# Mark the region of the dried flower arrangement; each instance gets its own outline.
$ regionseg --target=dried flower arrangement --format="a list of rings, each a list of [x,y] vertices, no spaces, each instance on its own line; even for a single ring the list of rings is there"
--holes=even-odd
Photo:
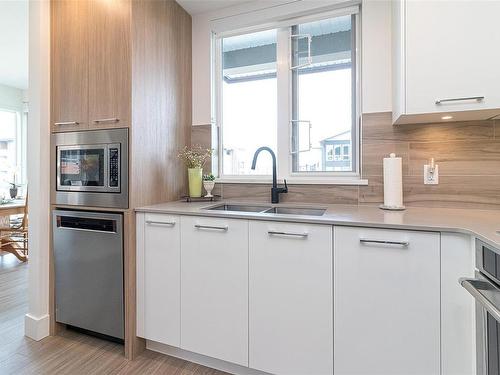
[[[177,157],[183,160],[186,165],[188,169],[195,168],[203,168],[203,167],[212,154],[212,149],[205,149],[199,146],[189,147],[185,146],[179,153]]]

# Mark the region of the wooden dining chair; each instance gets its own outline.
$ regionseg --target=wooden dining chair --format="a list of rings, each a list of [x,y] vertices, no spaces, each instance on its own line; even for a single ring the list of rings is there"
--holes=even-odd
[[[0,227],[0,251],[4,251],[12,254],[17,257],[20,261],[25,262],[28,260],[28,197],[27,194],[21,220],[11,222],[9,226],[4,227]]]

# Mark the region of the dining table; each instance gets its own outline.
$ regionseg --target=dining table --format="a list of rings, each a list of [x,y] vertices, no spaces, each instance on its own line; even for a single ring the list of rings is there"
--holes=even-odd
[[[11,200],[7,200],[2,202],[0,202],[0,216],[6,216],[23,214],[24,213],[25,205],[25,199],[15,199]]]

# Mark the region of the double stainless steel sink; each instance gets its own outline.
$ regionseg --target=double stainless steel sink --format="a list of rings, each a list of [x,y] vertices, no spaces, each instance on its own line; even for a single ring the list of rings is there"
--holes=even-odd
[[[297,215],[317,216],[321,216],[325,213],[326,209],[322,208],[306,207],[284,207],[274,206],[276,207],[258,205],[244,204],[222,204],[206,208],[208,210],[235,212],[260,213],[269,214]]]

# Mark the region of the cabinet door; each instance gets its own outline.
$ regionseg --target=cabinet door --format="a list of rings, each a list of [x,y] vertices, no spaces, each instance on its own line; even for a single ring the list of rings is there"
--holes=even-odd
[[[57,0],[51,2],[51,125],[52,131],[66,131],[85,130],[88,126],[88,81],[87,77],[88,63],[88,1]]]
[[[138,267],[137,277],[138,281],[138,308],[140,320],[137,325],[140,329],[138,335],[147,339],[177,347],[180,347],[180,217],[170,215],[145,213],[141,221],[138,214],[138,257],[137,261]]]
[[[334,240],[334,374],[345,375],[349,374],[396,375],[431,375],[440,373],[440,235],[436,233],[341,227],[335,227]],[[376,241],[390,241],[384,244]],[[402,246],[397,242],[408,243]]]
[[[89,122],[91,128],[125,127],[130,125],[131,111],[131,5],[129,0],[116,0],[98,1],[94,0],[89,2],[89,93]]]
[[[470,235],[455,233],[441,233],[441,333],[442,375],[470,375],[476,373],[475,326],[475,299],[456,281],[462,277],[474,278],[475,264],[475,249]]]
[[[187,350],[245,366],[248,366],[248,222],[243,220],[191,217],[183,216],[181,222],[181,348]]]
[[[500,12],[500,2],[496,1],[406,1],[406,35],[407,113],[421,113],[446,112],[500,108],[500,90],[498,90],[498,63],[500,52],[496,46],[500,45],[500,29],[497,25]],[[450,101],[436,104],[436,99],[452,99],[473,97],[484,96],[483,101],[469,100]]]
[[[249,228],[249,364],[252,368],[275,374],[332,374],[333,370],[332,261],[332,226],[250,221]]]

